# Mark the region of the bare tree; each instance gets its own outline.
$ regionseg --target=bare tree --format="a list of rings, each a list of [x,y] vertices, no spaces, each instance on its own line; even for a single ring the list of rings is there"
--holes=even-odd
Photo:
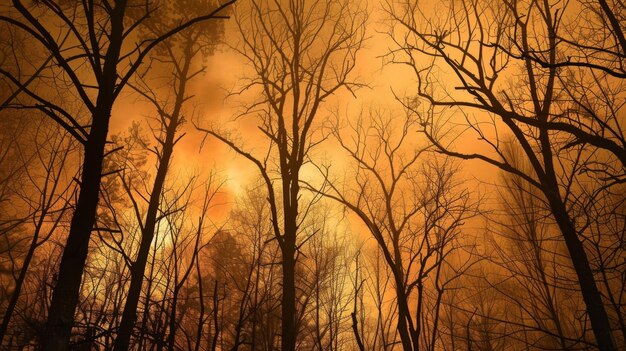
[[[296,348],[297,325],[296,266],[297,252],[301,244],[299,228],[309,206],[300,207],[300,171],[308,159],[309,151],[321,141],[315,135],[316,124],[320,111],[327,99],[342,89],[352,91],[361,86],[352,80],[357,55],[364,41],[365,12],[346,1],[336,2],[314,2],[289,0],[272,2],[260,0],[236,8],[236,22],[242,37],[241,45],[235,48],[247,62],[253,71],[252,77],[248,79],[240,91],[255,90],[261,97],[247,106],[244,114],[251,114],[258,118],[258,126],[269,146],[258,156],[246,151],[222,132],[210,129],[204,131],[225,143],[257,167],[265,183],[270,208],[273,233],[280,247],[282,272],[282,322],[281,345],[283,351],[292,351]]]
[[[553,233],[558,230],[551,217],[548,204],[544,201],[540,191],[517,176],[504,172],[501,178],[502,185],[498,194],[501,209],[495,210],[490,214],[488,231],[493,233],[493,239],[485,243],[487,257],[498,268],[485,277],[492,289],[501,294],[506,303],[519,312],[501,316],[510,320],[510,334],[523,333],[523,342],[534,347],[561,349],[568,349],[579,346],[581,341],[585,341],[584,320],[581,326],[575,320],[575,311],[580,309],[581,302],[577,294],[571,292],[576,290],[575,274],[567,262],[566,249],[562,240]],[[512,146],[502,148],[513,165],[520,170],[531,170],[520,150]]]
[[[558,21],[554,23],[555,44],[552,50],[556,52],[556,57],[552,59],[539,43],[523,43],[513,40],[505,45],[499,42],[493,43],[511,59],[531,62],[545,68],[556,68],[560,71],[556,78],[562,85],[563,93],[571,102],[570,108],[549,121],[545,128],[566,133],[571,136],[571,141],[565,146],[588,145],[605,150],[614,155],[622,165],[613,170],[612,176],[623,179],[626,165],[626,139],[624,132],[623,104],[619,101],[624,98],[626,44],[625,29],[625,6],[621,1],[600,0],[596,1],[560,1],[548,7]],[[525,26],[522,11],[516,13],[519,26]],[[515,7],[515,2],[511,2],[509,6]]]
[[[271,223],[268,219],[269,215],[269,205],[263,195],[264,184],[260,181],[258,186],[251,188],[246,195],[238,199],[237,205],[230,214],[229,221],[229,226],[238,243],[238,248],[242,249],[240,268],[238,272],[228,267],[221,268],[221,264],[215,266],[216,271],[228,272],[228,275],[223,274],[225,279],[231,280],[241,294],[235,301],[236,305],[234,316],[232,343],[231,350],[235,351],[246,346],[251,350],[272,350],[277,347],[276,338],[278,332],[280,299],[278,295],[279,289],[279,279],[277,272],[279,249],[272,237]]]
[[[148,203],[148,207],[144,217],[139,218],[142,235],[137,254],[131,266],[131,280],[115,346],[115,350],[128,350],[130,338],[137,316],[137,308],[144,279],[144,274],[157,222],[161,217],[158,212],[163,188],[176,144],[182,137],[179,132],[180,126],[184,123],[185,105],[191,96],[188,92],[189,81],[203,72],[204,68],[193,68],[200,54],[206,54],[216,46],[216,39],[222,29],[218,26],[197,25],[181,32],[178,37],[169,39],[161,44],[160,55],[155,55],[160,62],[159,69],[172,69],[174,73],[172,77],[166,77],[166,84],[172,92],[169,97],[160,97],[156,90],[149,88],[149,82],[142,81],[140,85],[133,88],[153,105],[158,115],[155,134],[158,145],[153,151],[157,159],[158,164]],[[202,2],[196,3],[193,2],[173,8],[179,13],[168,12],[167,17],[162,16],[155,22],[148,25],[150,32],[156,35],[164,30],[160,27],[171,27],[173,23],[180,20],[188,21],[193,18],[197,6],[203,6]],[[125,180],[128,192],[135,191],[136,186]],[[139,208],[135,212],[140,215]]]
[[[347,337],[353,337],[349,312],[353,297],[350,291],[350,273],[353,268],[355,246],[344,226],[345,222],[332,213],[336,210],[329,205],[322,203],[311,212],[309,217],[303,224],[301,228],[307,239],[301,248],[302,256],[299,266],[299,275],[300,280],[297,287],[300,292],[303,307],[299,315],[299,322],[304,330],[303,337],[298,344],[299,348],[306,348],[320,351],[349,349],[351,345]]]
[[[402,100],[405,106],[414,110],[421,119],[422,131],[440,152],[463,159],[478,159],[520,177],[541,191],[560,230],[576,273],[591,325],[599,347],[604,350],[616,350],[611,325],[587,253],[575,222],[568,211],[570,193],[560,177],[569,174],[566,153],[572,141],[568,134],[556,133],[552,127],[569,109],[571,103],[561,82],[557,65],[559,54],[557,36],[564,14],[546,1],[486,3],[476,1],[448,2],[448,12],[430,15],[413,4],[406,2],[389,2],[387,8],[396,25],[390,34],[398,48],[389,54],[390,61],[407,64],[418,77],[416,99]],[[435,118],[444,110],[456,112],[465,117],[466,133],[473,133],[488,151],[471,153],[457,150],[453,144],[454,122],[442,128],[443,118]],[[533,172],[528,174],[515,167],[503,152],[500,137],[504,130],[511,134],[532,167]],[[511,47],[520,46],[525,52],[541,50],[548,66],[544,67],[528,56],[518,61],[508,53]],[[517,75],[516,81],[504,80],[507,74]],[[424,101],[429,105],[422,109]],[[451,74],[444,74],[444,68]],[[428,108],[430,113],[422,113]]]
[[[3,234],[10,238],[14,232],[21,237],[19,241],[31,240],[23,252],[15,247],[10,247],[8,252],[12,267],[12,291],[5,309],[0,327],[0,345],[7,333],[10,321],[18,304],[21,292],[26,280],[28,271],[31,263],[35,257],[35,251],[51,237],[65,218],[64,214],[69,210],[73,191],[73,184],[65,169],[72,156],[72,146],[68,142],[69,137],[55,128],[49,129],[49,122],[39,120],[31,136],[20,133],[16,133],[22,140],[14,140],[13,147],[6,147],[13,150],[17,165],[24,167],[23,175],[19,177],[20,181],[13,185],[11,200],[12,206],[27,213],[26,221],[18,221],[22,226],[11,225],[13,229]],[[35,148],[30,146],[30,142],[35,143]],[[25,145],[21,145],[25,141],[30,141]],[[19,174],[19,170],[14,170]]]
[[[397,313],[397,304],[388,296],[393,296],[392,288],[392,274],[390,270],[386,268],[386,263],[380,249],[376,249],[373,256],[365,267],[367,268],[368,278],[365,282],[368,291],[368,295],[372,300],[376,310],[376,318],[374,322],[373,331],[370,331],[369,339],[366,343],[370,349],[377,350],[391,350],[398,343],[397,338],[397,334],[393,316]]]
[[[212,177],[207,179],[204,188],[198,188],[197,179],[191,179],[182,187],[168,186],[162,190],[160,212],[163,217],[158,223],[152,243],[145,279],[147,283],[142,290],[143,300],[137,311],[142,317],[136,328],[132,330],[130,346],[141,348],[177,349],[184,345],[189,345],[191,341],[187,334],[197,327],[196,321],[192,324],[188,323],[189,319],[185,318],[188,310],[198,302],[196,280],[192,278],[197,266],[197,261],[201,254],[210,245],[212,238],[207,234],[211,227],[208,217],[215,196],[219,190],[220,185]],[[137,230],[136,244],[131,248],[136,249],[141,239],[141,231]],[[198,206],[194,206],[199,190],[203,196]]]
[[[3,68],[0,73],[10,80],[22,98],[12,105],[17,108],[29,108],[43,112],[63,127],[84,146],[84,161],[81,169],[80,190],[67,243],[63,252],[58,278],[48,316],[48,323],[42,339],[43,349],[66,350],[70,338],[74,312],[78,303],[81,280],[88,252],[88,245],[96,214],[111,111],[117,98],[130,79],[134,76],[146,56],[158,44],[196,23],[221,17],[220,12],[235,0],[227,2],[204,15],[198,16],[168,29],[155,37],[132,44],[135,33],[145,19],[155,14],[156,8],[150,4],[140,6],[143,12],[133,20],[130,13],[139,7],[129,1],[116,1],[113,5],[107,1],[98,2],[90,1],[79,2],[49,1],[26,4],[18,0],[14,0],[11,5],[4,5],[0,22],[8,24],[29,34],[29,38],[53,58],[54,64],[50,68],[60,75],[59,81],[64,82],[75,92],[82,107],[90,117],[85,121],[72,112],[71,108],[55,103],[43,90],[29,88],[28,80],[22,81]]]
[[[334,199],[356,214],[368,229],[378,245],[393,279],[397,309],[397,330],[404,350],[435,349],[438,337],[439,312],[442,296],[448,285],[470,266],[470,260],[457,264],[450,258],[451,254],[460,251],[461,244],[457,239],[461,224],[474,214],[468,192],[460,188],[455,177],[455,166],[449,161],[438,161],[420,162],[425,150],[413,144],[408,136],[415,130],[417,120],[406,113],[404,118],[389,117],[383,112],[373,111],[365,119],[362,114],[352,125],[348,132],[343,132],[336,125],[333,129],[333,134],[342,148],[353,161],[354,173],[348,177],[355,180],[355,187],[348,182],[341,188],[330,181],[324,196]]]

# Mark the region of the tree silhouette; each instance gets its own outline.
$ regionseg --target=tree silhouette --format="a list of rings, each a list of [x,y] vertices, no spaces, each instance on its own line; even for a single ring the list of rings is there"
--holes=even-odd
[[[263,177],[267,190],[274,236],[280,246],[282,274],[281,350],[292,351],[296,348],[297,325],[296,296],[296,262],[300,236],[300,223],[306,215],[307,206],[301,207],[300,173],[303,166],[308,160],[309,151],[319,142],[315,137],[316,120],[320,118],[320,110],[328,98],[343,89],[351,92],[362,85],[352,80],[352,73],[355,67],[357,54],[361,48],[364,40],[365,12],[344,1],[331,3],[295,1],[290,0],[271,2],[261,0],[237,7],[235,11],[236,23],[242,38],[241,46],[235,48],[247,62],[253,72],[241,89],[241,93],[251,89],[260,94],[260,98],[247,105],[244,114],[254,114],[258,119],[258,126],[269,145],[262,156],[255,156],[234,142],[222,131],[211,129],[201,129],[225,143],[236,152],[253,163]],[[274,174],[278,174],[280,180],[274,181]]]
[[[398,48],[390,53],[389,61],[405,63],[410,66],[418,78],[416,100],[406,100],[402,103],[421,117],[422,131],[441,153],[460,158],[480,160],[520,177],[540,190],[545,198],[564,239],[579,282],[593,331],[599,347],[604,350],[616,350],[612,335],[610,322],[585,249],[574,220],[568,212],[568,191],[560,183],[560,169],[569,167],[562,156],[571,141],[554,133],[551,125],[570,109],[558,77],[557,58],[559,54],[556,34],[564,14],[545,1],[534,1],[527,3],[513,1],[496,4],[464,1],[459,3],[450,3],[446,21],[442,22],[426,15],[413,3],[389,4],[388,11],[398,25],[398,29],[390,33]],[[452,122],[442,127],[443,118],[436,118],[445,108],[464,115],[468,133],[473,133],[490,152],[460,152],[451,145]],[[512,164],[503,152],[500,137],[502,130],[507,130],[521,147],[533,170],[532,174],[525,173]],[[546,68],[528,56],[518,62],[508,54],[508,47],[521,46],[527,53],[532,46],[536,51],[543,50],[542,56],[549,63]],[[507,72],[520,76],[515,82],[499,80]],[[425,101],[429,106],[429,113],[424,113],[419,101]],[[444,77],[439,68],[450,69],[450,74]],[[450,84],[441,84],[440,79],[446,79]],[[451,85],[456,92],[446,90]]]
[[[156,7],[146,6],[143,14],[133,21],[129,17],[129,8],[135,4],[127,1],[117,1],[112,5],[107,1],[101,2],[87,1],[83,2],[47,1],[28,4],[15,0],[10,7],[6,6],[0,21],[11,25],[29,34],[29,38],[51,56],[68,86],[74,91],[90,118],[83,122],[65,106],[61,106],[48,99],[43,92],[29,88],[28,81],[24,82],[5,70],[1,71],[29,101],[19,105],[37,110],[47,115],[62,126],[84,146],[84,161],[81,169],[80,190],[70,230],[59,269],[59,275],[48,314],[48,322],[42,341],[42,348],[52,350],[65,350],[69,342],[75,309],[78,302],[81,279],[88,252],[88,245],[96,214],[111,111],[120,93],[139,68],[146,56],[160,43],[196,23],[220,17],[220,12],[234,1],[227,2],[203,15],[194,18],[168,29],[159,35],[137,43],[129,50],[126,45],[132,42],[135,30],[156,11]],[[61,30],[56,26],[56,22],[64,24]],[[82,73],[83,66],[89,73]]]
[[[471,265],[466,262],[451,270],[453,274],[446,276],[452,261],[448,258],[461,247],[456,238],[461,223],[472,216],[473,209],[467,191],[459,190],[454,178],[455,170],[449,161],[420,162],[427,148],[412,145],[408,137],[415,129],[417,120],[406,113],[404,118],[389,117],[384,112],[371,111],[367,117],[361,115],[355,122],[350,124],[349,133],[342,133],[339,127],[335,126],[332,131],[340,146],[354,162],[354,173],[348,177],[355,182],[349,182],[341,187],[328,179],[327,171],[323,171],[328,182],[329,190],[323,192],[324,196],[334,199],[356,214],[373,236],[382,254],[393,279],[397,309],[397,329],[404,350],[435,349],[442,296],[449,284],[459,276]]]

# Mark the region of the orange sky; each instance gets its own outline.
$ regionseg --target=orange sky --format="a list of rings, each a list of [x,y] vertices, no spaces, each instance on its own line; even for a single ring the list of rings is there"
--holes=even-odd
[[[412,71],[398,65],[384,65],[382,56],[389,51],[392,44],[384,33],[388,25],[381,21],[383,14],[379,3],[369,4],[371,16],[368,23],[369,38],[360,54],[355,75],[368,83],[369,87],[358,91],[356,100],[347,92],[341,92],[327,103],[325,108],[338,109],[354,116],[360,109],[371,106],[387,109],[401,111],[399,103],[393,98],[392,89],[399,95],[412,94],[415,78]],[[214,124],[236,132],[245,142],[246,150],[253,151],[264,146],[253,117],[232,122],[238,104],[237,97],[224,101],[225,93],[224,88],[235,88],[238,80],[246,74],[246,67],[241,57],[225,46],[206,61],[206,74],[194,80],[191,89],[195,96],[194,103],[200,103],[204,110],[195,118],[205,125]],[[226,204],[215,209],[215,213],[220,217],[226,214],[231,206],[227,205],[258,176],[257,170],[246,160],[238,156],[226,146],[210,137],[200,150],[200,143],[204,135],[196,130],[190,122],[182,128],[187,134],[177,146],[171,171],[179,175],[200,173],[206,175],[213,170],[227,180],[222,195],[217,201]],[[133,121],[141,121],[145,126],[145,115],[152,113],[149,105],[141,101],[127,90],[114,108],[111,129],[111,134],[125,131]],[[342,175],[343,160],[331,142],[318,147],[314,157],[319,161],[330,162],[333,166],[333,174]],[[485,181],[493,181],[497,170],[478,162],[473,161],[463,163],[466,179],[476,178]],[[226,27],[225,40],[233,45],[238,39],[238,35],[233,28],[232,21]],[[459,144],[467,151],[479,144],[470,140],[461,140]],[[303,176],[307,176],[305,168]]]

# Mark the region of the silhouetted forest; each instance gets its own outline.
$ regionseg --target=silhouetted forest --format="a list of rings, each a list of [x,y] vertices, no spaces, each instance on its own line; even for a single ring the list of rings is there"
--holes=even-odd
[[[386,351],[461,350],[626,350],[626,3],[621,0],[175,0],[4,0],[0,5],[0,350]]]

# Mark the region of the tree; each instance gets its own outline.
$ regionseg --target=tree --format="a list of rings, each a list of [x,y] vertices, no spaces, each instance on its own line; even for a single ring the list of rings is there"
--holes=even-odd
[[[439,152],[463,159],[477,159],[520,177],[541,191],[560,230],[576,273],[593,331],[599,347],[604,350],[615,350],[616,346],[611,332],[612,328],[586,251],[573,218],[568,211],[570,193],[559,178],[564,174],[570,174],[567,168],[572,166],[564,155],[573,140],[551,128],[572,104],[565,92],[567,88],[562,85],[557,66],[559,54],[557,36],[564,14],[546,1],[490,3],[465,1],[449,3],[449,11],[443,15],[440,11],[436,16],[446,16],[445,22],[427,15],[414,4],[406,2],[388,3],[388,11],[397,26],[390,33],[398,48],[389,54],[390,61],[406,64],[413,70],[418,80],[416,98],[403,100],[403,104],[421,117],[422,133],[433,143]],[[442,129],[442,119],[434,118],[446,109],[464,115],[468,133],[473,133],[489,152],[463,152],[455,148],[451,139],[454,127]],[[502,151],[501,135],[503,129],[510,133],[522,149],[533,170],[532,174],[526,174],[512,164]],[[507,53],[515,46],[520,46],[527,53],[531,47],[542,55],[548,65],[544,67],[528,56],[519,61]],[[511,73],[517,76],[515,81],[500,79]],[[449,75],[442,72],[444,68],[449,70]],[[428,108],[430,113],[419,113]],[[452,86],[456,92],[447,91]],[[440,84],[444,78],[447,84]],[[419,102],[426,102],[426,108]]]
[[[232,325],[232,343],[227,346],[230,350],[235,351],[247,346],[252,350],[274,350],[277,346],[277,337],[280,324],[279,315],[280,303],[279,290],[280,280],[277,273],[279,249],[273,238],[270,221],[266,220],[270,217],[269,205],[263,196],[264,185],[262,180],[257,180],[258,185],[254,186],[247,190],[245,195],[238,198],[236,205],[229,216],[229,227],[240,251],[238,257],[241,261],[234,260],[233,254],[224,253],[211,255],[216,277],[221,275],[224,285],[234,285],[240,295],[231,294],[231,298],[235,306]],[[221,324],[228,334],[228,322]],[[232,280],[232,284],[227,283]]]
[[[260,0],[236,7],[235,14],[237,26],[241,35],[241,45],[235,48],[249,65],[253,72],[242,88],[241,93],[251,89],[261,97],[247,105],[244,114],[255,115],[258,127],[268,144],[261,156],[254,155],[238,145],[221,131],[210,129],[201,129],[225,143],[236,152],[254,164],[264,180],[270,207],[273,234],[280,247],[282,275],[281,347],[283,351],[293,351],[296,347],[297,326],[296,317],[296,260],[301,241],[299,228],[309,206],[301,206],[300,172],[304,164],[308,162],[310,150],[321,141],[315,137],[316,122],[320,117],[320,110],[331,96],[343,89],[351,92],[362,85],[352,80],[357,55],[365,38],[365,11],[352,5],[348,1],[332,2],[315,2],[288,0],[272,2]]]
[[[577,324],[574,311],[580,310],[581,302],[577,293],[570,292],[577,291],[575,274],[568,265],[566,248],[559,236],[554,237],[554,231],[558,229],[551,219],[549,207],[543,199],[539,190],[518,177],[506,172],[502,172],[500,189],[498,193],[500,208],[489,216],[489,229],[494,238],[485,244],[488,258],[497,268],[485,278],[490,287],[502,296],[506,304],[519,311],[502,316],[510,321],[510,334],[524,334],[523,341],[527,346],[558,349],[570,349],[577,346],[580,342],[586,342],[583,325]],[[521,150],[510,145],[502,147],[509,160],[517,169],[530,171],[530,167],[526,162]]]
[[[51,128],[48,120],[38,120],[28,127],[36,127],[33,132],[16,133],[21,140],[14,139],[11,148],[7,144],[7,149],[13,154],[15,163],[23,170],[23,175],[19,177],[19,181],[12,185],[11,206],[28,214],[22,219],[17,219],[18,227],[14,223],[7,232],[3,233],[7,238],[14,237],[19,243],[30,237],[30,242],[21,250],[18,245],[8,248],[8,255],[11,262],[12,288],[0,326],[0,346],[7,333],[10,321],[16,309],[31,263],[35,258],[35,251],[51,237],[56,230],[63,222],[65,213],[70,209],[69,203],[74,191],[74,184],[70,181],[71,177],[67,174],[66,165],[72,158],[72,145],[68,142],[69,136],[55,128]],[[20,174],[19,169],[15,169],[15,173]],[[34,148],[30,146],[30,142],[34,143]]]
[[[137,308],[144,279],[144,274],[157,222],[162,218],[159,214],[161,196],[175,146],[182,137],[178,135],[179,129],[184,122],[185,104],[191,97],[188,93],[189,81],[203,72],[203,68],[195,69],[194,64],[200,54],[206,54],[217,45],[217,38],[221,31],[221,27],[202,24],[189,28],[181,32],[178,36],[162,43],[159,48],[160,54],[155,55],[166,69],[175,72],[172,77],[168,77],[165,84],[171,91],[171,98],[163,98],[144,81],[134,89],[154,106],[158,115],[155,133],[158,146],[154,151],[158,164],[148,203],[148,207],[144,217],[136,218],[144,223],[140,225],[142,234],[141,241],[136,257],[131,265],[131,280],[115,345],[115,350],[128,350],[131,335],[137,316]],[[185,4],[184,8],[176,6],[166,14],[172,18],[161,16],[156,22],[147,24],[151,34],[156,35],[163,31],[161,27],[169,28],[178,20],[188,21],[193,18],[196,7],[205,5],[201,2]],[[127,180],[123,180],[130,197],[137,187]],[[139,207],[135,212],[140,215]],[[157,68],[164,69],[160,64]],[[133,203],[138,203],[133,198]]]
[[[146,19],[155,14],[156,8],[152,6],[140,6],[124,0],[113,3],[88,1],[81,2],[48,1],[26,4],[18,0],[14,0],[11,6],[4,7],[0,21],[25,31],[34,42],[53,58],[54,65],[50,66],[50,70],[59,70],[63,81],[75,92],[82,107],[90,117],[84,122],[66,106],[59,105],[38,88],[33,89],[6,70],[0,71],[21,93],[16,107],[38,110],[47,115],[68,131],[84,148],[84,157],[81,169],[80,190],[67,241],[59,268],[59,276],[54,291],[45,333],[42,337],[43,349],[56,350],[67,349],[71,333],[73,317],[78,302],[81,279],[88,253],[89,241],[95,220],[97,207],[111,111],[120,93],[137,71],[146,56],[160,43],[194,24],[211,19],[222,18],[221,11],[235,1],[229,1],[208,12],[170,28],[154,37],[133,44],[134,34]],[[129,13],[140,7],[144,12],[133,20]]]
[[[298,348],[308,348],[316,350],[335,350],[350,349],[353,343],[347,338],[353,335],[348,319],[353,297],[350,291],[350,273],[353,268],[354,252],[356,245],[350,245],[355,241],[352,234],[345,229],[344,225],[345,221],[333,214],[336,209],[330,206],[335,204],[320,203],[310,214],[301,227],[302,232],[306,242],[302,246],[298,274],[299,280],[297,288],[300,292],[301,307],[298,320],[303,330],[303,336],[298,344]]]
[[[579,145],[586,145],[606,151],[614,156],[622,164],[613,170],[612,176],[623,180],[626,163],[626,139],[624,135],[624,118],[621,112],[623,108],[619,100],[623,98],[626,73],[623,62],[626,55],[626,45],[624,4],[617,1],[598,0],[591,2],[586,1],[560,2],[551,5],[550,10],[554,9],[554,15],[560,22],[554,24],[555,45],[553,49],[557,54],[555,59],[551,59],[542,49],[540,45],[533,44],[527,45],[514,41],[505,46],[495,43],[506,55],[515,60],[532,62],[544,68],[555,68],[559,70],[557,78],[571,104],[568,110],[552,119],[546,124],[546,128],[571,135],[567,148]],[[521,11],[517,20],[522,24]],[[515,7],[515,1],[508,6]]]
[[[354,213],[367,228],[377,243],[394,283],[397,312],[396,320],[398,333],[404,350],[436,349],[442,297],[449,284],[461,275],[471,265],[470,260],[456,264],[452,258],[453,253],[459,255],[461,245],[457,238],[462,223],[474,214],[468,191],[461,189],[455,177],[456,169],[450,160],[420,162],[426,149],[411,143],[409,136],[415,129],[417,120],[408,113],[402,118],[389,117],[384,112],[374,111],[366,117],[360,116],[345,133],[336,126],[331,130],[339,144],[353,162],[353,173],[349,173],[349,179],[354,179],[354,185],[348,182],[341,187],[329,180],[325,170],[329,190],[323,192],[324,196],[334,199]]]

